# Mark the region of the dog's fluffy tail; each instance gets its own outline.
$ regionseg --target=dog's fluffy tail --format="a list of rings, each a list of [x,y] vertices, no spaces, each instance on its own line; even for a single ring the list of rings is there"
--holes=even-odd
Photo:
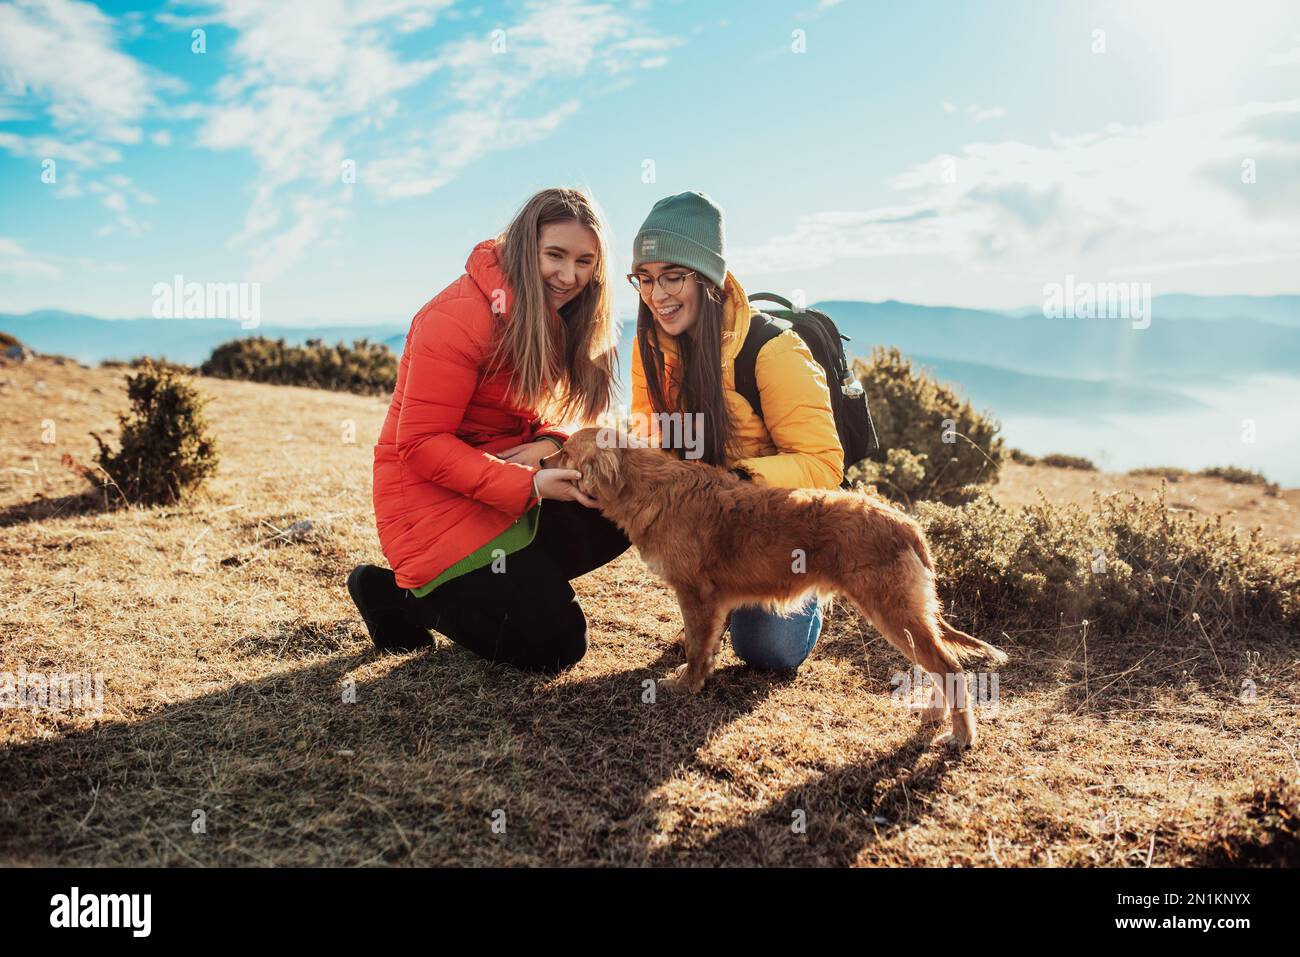
[[[955,628],[940,615],[938,621],[944,643],[959,660],[978,658],[1000,665],[1008,661],[1008,655],[996,647]]]

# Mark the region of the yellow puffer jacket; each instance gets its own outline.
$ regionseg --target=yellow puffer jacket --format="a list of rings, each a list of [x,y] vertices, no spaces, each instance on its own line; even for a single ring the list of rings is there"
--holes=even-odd
[[[765,419],[760,417],[734,388],[734,361],[748,334],[752,312],[746,293],[730,271],[726,276],[721,354],[724,397],[733,424],[740,456],[727,462],[727,468],[744,468],[759,484],[791,488],[837,488],[843,479],[843,452],[834,420],[825,373],[797,333],[787,330],[766,343],[757,355],[755,374]],[[653,415],[639,349],[633,347],[632,408],[634,425]],[[664,355],[668,401],[673,404],[679,383],[677,365],[679,358],[674,337],[661,334],[657,326],[653,329]],[[646,438],[655,438],[653,425],[635,430]]]

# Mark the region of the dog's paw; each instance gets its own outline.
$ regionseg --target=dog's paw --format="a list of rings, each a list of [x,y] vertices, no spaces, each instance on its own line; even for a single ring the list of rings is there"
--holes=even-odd
[[[968,738],[950,732],[942,735],[936,739],[935,743],[941,745],[951,751],[959,753],[973,746],[974,742],[974,738]]]
[[[671,675],[658,680],[657,686],[660,690],[672,693],[692,694],[697,691],[699,687],[693,687],[688,674],[689,665],[683,664],[674,670]]]
[[[677,668],[668,676],[658,679],[657,684],[657,688],[661,691],[671,693],[676,693],[684,691],[682,680],[687,665],[682,665]]]

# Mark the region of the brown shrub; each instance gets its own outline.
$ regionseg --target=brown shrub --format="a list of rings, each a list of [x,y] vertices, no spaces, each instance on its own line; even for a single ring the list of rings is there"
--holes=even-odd
[[[127,392],[132,406],[131,413],[118,415],[121,428],[120,450],[112,451],[98,435],[91,433],[99,447],[98,462],[127,500],[134,504],[174,503],[189,491],[196,488],[216,470],[219,461],[214,440],[209,436],[202,410],[207,400],[186,380],[172,369],[155,367],[146,360],[135,375],[127,375]]]
[[[896,348],[877,348],[869,361],[854,360],[854,371],[868,393],[880,447],[870,458],[847,469],[846,477],[855,486],[874,486],[883,496],[909,503],[922,499],[948,500],[967,484],[995,482],[1004,456],[999,421],[976,410],[954,390],[918,368]]]
[[[1055,453],[1042,456],[1040,462],[1044,465],[1061,468],[1068,468],[1086,471],[1097,471],[1096,465],[1090,460],[1084,457]]]
[[[1257,530],[1245,535],[1223,528],[1221,516],[1200,520],[1168,511],[1163,487],[1147,502],[1130,493],[1095,497],[1093,511],[1041,502],[1012,513],[981,492],[963,507],[922,502],[916,515],[925,528],[940,568],[940,591],[946,601],[983,627],[1045,628],[1088,620],[1093,633],[1120,636],[1139,628],[1160,629],[1199,622],[1222,633],[1241,635],[1252,629],[1300,628],[1300,568]]]
[[[233,340],[218,346],[200,368],[201,375],[283,385],[293,385],[372,395],[390,393],[395,386],[397,375],[397,358],[387,346],[364,339],[356,340],[350,347],[340,343],[331,347],[319,339],[310,339],[302,346],[287,345],[284,339],[274,340],[263,337],[250,337]]]

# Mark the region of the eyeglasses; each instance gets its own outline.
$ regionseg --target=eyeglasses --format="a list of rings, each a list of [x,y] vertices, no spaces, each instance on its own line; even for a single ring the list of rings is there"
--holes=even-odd
[[[680,273],[662,274],[657,281],[659,286],[668,296],[675,296],[680,293],[687,278],[697,274],[693,271]],[[628,282],[643,296],[652,295],[656,280],[651,277],[632,273],[627,275]]]

